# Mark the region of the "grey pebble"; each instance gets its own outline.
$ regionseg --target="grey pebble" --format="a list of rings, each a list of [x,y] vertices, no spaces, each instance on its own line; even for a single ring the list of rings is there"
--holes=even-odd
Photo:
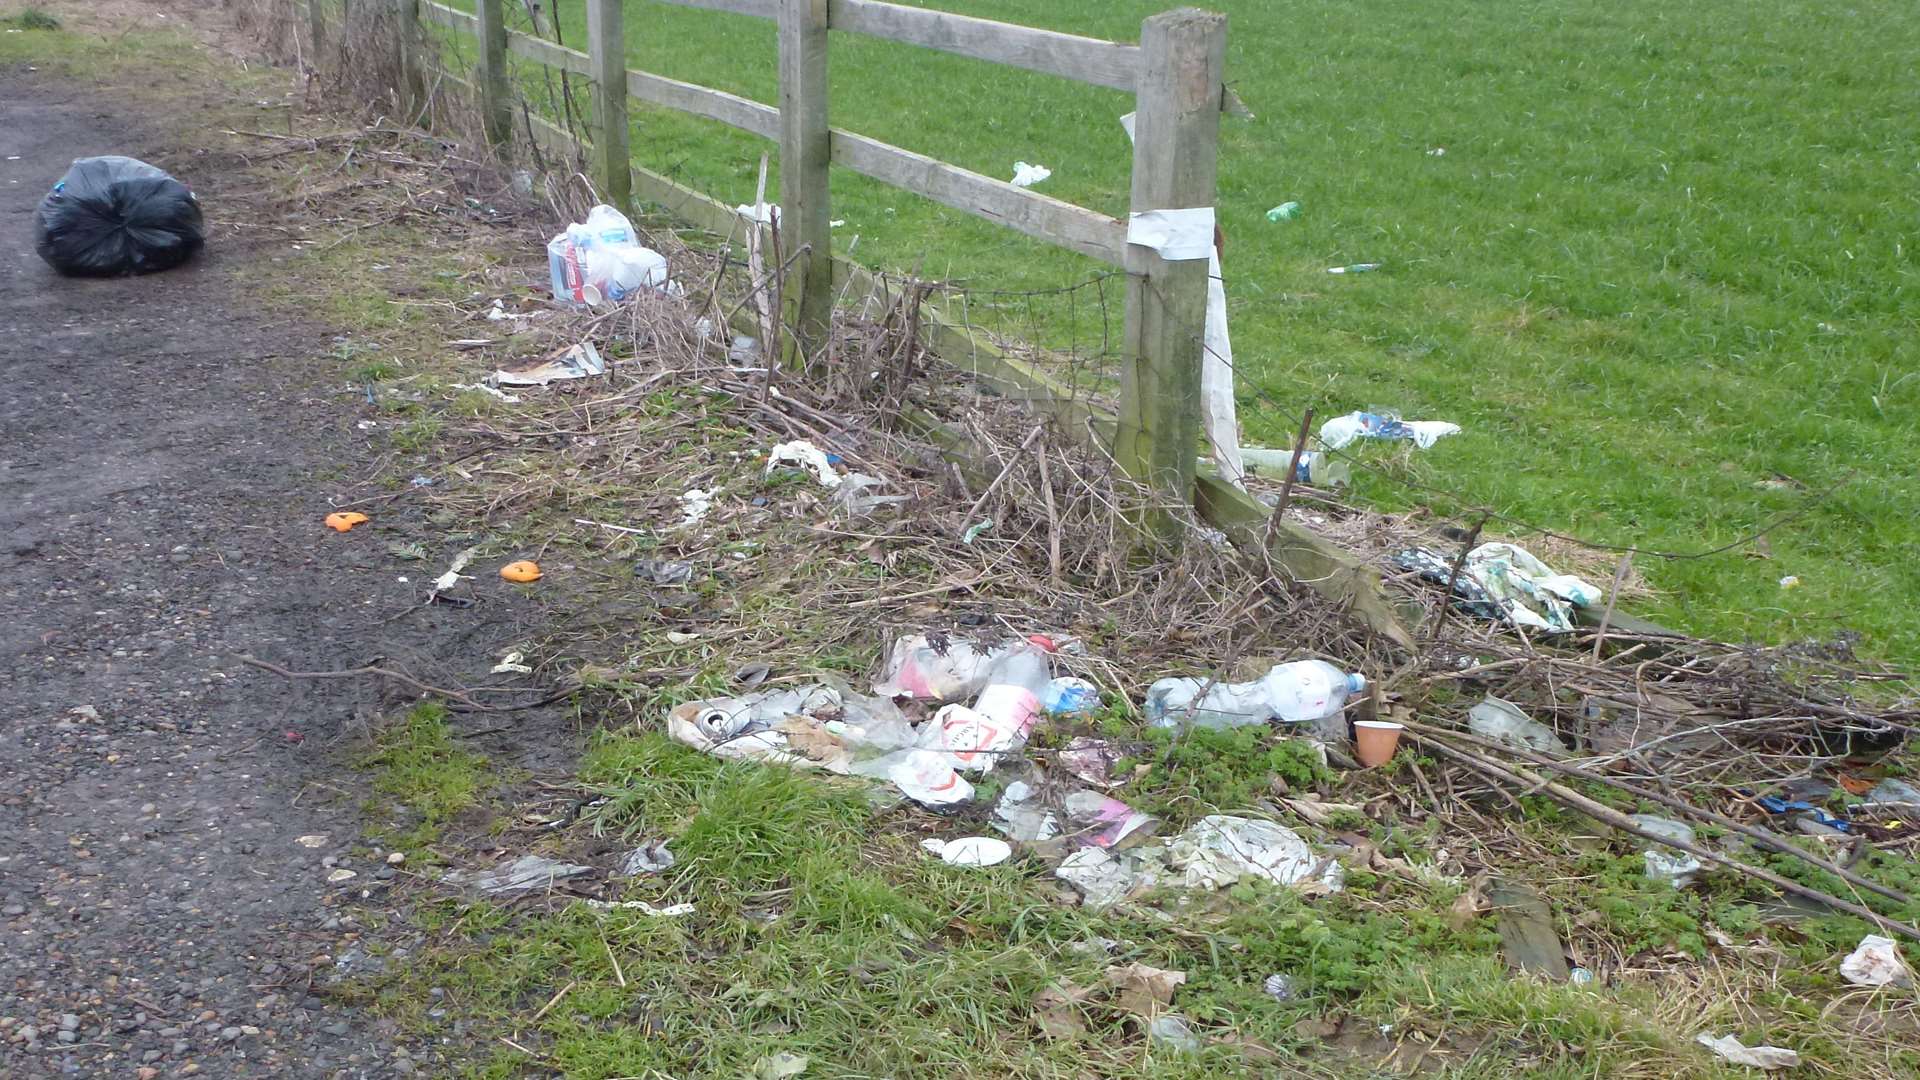
[[[62,1030],[57,1033],[56,1038],[61,1042],[70,1044],[78,1041],[78,1036],[77,1032],[70,1030]]]
[[[322,1030],[329,1034],[337,1036],[343,1036],[347,1034],[350,1029],[349,1023],[343,1021],[325,1025]]]
[[[230,1042],[238,1040],[243,1034],[242,1030],[238,1027],[232,1026],[223,1028],[220,1032],[220,1038],[224,1041]]]
[[[79,1027],[80,1019],[76,1014],[67,1013],[69,1014],[62,1014],[59,1020],[59,1026],[62,1031],[74,1031]]]

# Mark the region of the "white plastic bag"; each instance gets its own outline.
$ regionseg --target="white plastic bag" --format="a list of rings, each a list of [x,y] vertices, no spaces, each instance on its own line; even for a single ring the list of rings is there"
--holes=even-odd
[[[573,224],[547,244],[552,292],[558,301],[591,305],[606,300],[621,300],[642,288],[664,288],[668,281],[668,264],[664,256],[640,245],[632,223],[617,209],[603,204],[592,208],[585,222]]]

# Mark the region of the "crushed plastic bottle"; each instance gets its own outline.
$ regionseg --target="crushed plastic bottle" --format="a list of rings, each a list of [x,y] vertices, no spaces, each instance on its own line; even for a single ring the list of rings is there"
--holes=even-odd
[[[926,635],[913,635],[896,641],[873,688],[875,693],[887,697],[940,701],[960,701],[985,688],[992,664],[1003,655],[1022,644],[1030,644],[1048,652],[1056,651],[1053,641],[1043,635],[1034,635],[1026,639],[988,646],[965,638],[931,638]]]
[[[1295,482],[1321,487],[1347,486],[1351,481],[1351,467],[1349,463],[1321,449],[1303,451],[1295,468]],[[1282,476],[1293,461],[1292,448],[1241,447],[1241,454],[1245,464]]]
[[[1307,723],[1337,715],[1348,699],[1362,692],[1367,684],[1363,675],[1346,673],[1326,662],[1314,660],[1280,664],[1254,682],[1231,684],[1184,677],[1161,679],[1150,686],[1145,707],[1150,724],[1162,728],[1200,727],[1221,728],[1260,724],[1276,718],[1286,723]]]

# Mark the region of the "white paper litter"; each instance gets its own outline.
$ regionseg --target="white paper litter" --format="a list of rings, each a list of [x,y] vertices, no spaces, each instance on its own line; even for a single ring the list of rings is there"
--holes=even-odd
[[[757,205],[741,204],[735,207],[736,214],[751,221],[761,224],[777,224],[780,211],[778,204],[761,203]]]
[[[1212,207],[1158,210],[1129,213],[1127,241],[1130,245],[1147,247],[1169,261],[1208,259],[1214,251],[1215,214]]]
[[[784,466],[795,466],[811,471],[822,486],[831,489],[839,488],[842,478],[833,468],[826,453],[809,441],[797,440],[777,444],[770,451],[765,473],[771,473]]]
[[[1014,168],[1014,175],[1010,182],[1013,186],[1025,188],[1046,180],[1052,175],[1051,170],[1045,166],[1035,165],[1022,161],[1016,161]]]
[[[1909,987],[1913,984],[1912,974],[1900,956],[1897,943],[1891,939],[1880,935],[1866,935],[1856,949],[1841,962],[1840,972],[1853,985]]]
[[[1074,852],[1065,858],[1053,872],[1056,877],[1071,884],[1082,896],[1084,907],[1095,909],[1108,907],[1124,898],[1134,887],[1137,880],[1125,860],[1118,859],[1098,847],[1087,847]]]
[[[532,668],[524,663],[525,657],[524,653],[518,650],[507,652],[496,665],[490,669],[490,674],[499,674],[516,673],[527,674],[532,672]]]
[[[995,838],[979,836],[972,836],[951,840],[931,838],[922,841],[921,847],[950,865],[969,867],[984,867],[996,865],[1012,857],[1012,849],[1006,842]]]
[[[1227,482],[1244,488],[1245,466],[1240,447],[1233,356],[1226,312],[1226,301],[1218,247],[1210,247],[1208,296],[1203,337],[1204,352],[1201,363],[1202,426],[1212,460]]]
[[[1730,1063],[1768,1070],[1797,1067],[1801,1061],[1796,1051],[1770,1046],[1746,1047],[1736,1037],[1729,1035],[1716,1038],[1704,1033],[1696,1035],[1696,1041]]]
[[[712,508],[712,497],[719,489],[705,490],[695,488],[687,491],[680,496],[683,514],[682,525],[693,525],[704,519]]]
[[[663,906],[657,906],[646,901],[637,900],[612,902],[590,899],[581,901],[590,907],[601,910],[633,910],[652,917],[675,918],[693,914],[697,909],[693,903],[680,903]]]
[[[454,587],[462,575],[461,573],[477,554],[478,547],[469,547],[456,554],[447,571],[434,580],[431,592],[435,594],[446,591]]]
[[[501,390],[496,387],[481,383],[458,383],[449,385],[451,389],[460,390],[477,391],[491,396],[506,403],[517,404],[523,400],[519,397]]]

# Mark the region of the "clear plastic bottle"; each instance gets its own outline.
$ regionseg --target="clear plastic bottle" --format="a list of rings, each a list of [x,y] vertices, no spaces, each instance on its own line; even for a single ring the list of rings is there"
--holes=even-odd
[[[1330,664],[1315,660],[1279,664],[1258,680],[1242,684],[1215,683],[1208,689],[1206,680],[1191,678],[1162,678],[1150,686],[1145,706],[1150,724],[1162,728],[1201,727],[1222,728],[1264,723],[1275,718],[1288,723],[1307,723],[1337,715],[1347,700],[1365,690],[1365,677],[1347,673]]]

